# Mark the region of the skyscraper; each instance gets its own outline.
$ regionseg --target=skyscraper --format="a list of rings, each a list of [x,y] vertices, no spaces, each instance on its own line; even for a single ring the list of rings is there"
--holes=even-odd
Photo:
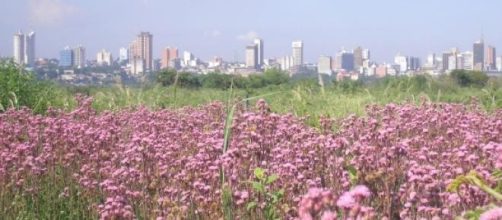
[[[121,62],[128,61],[129,57],[129,50],[126,48],[120,48],[119,51],[119,62]]]
[[[112,54],[109,52],[103,49],[102,51],[98,52],[96,56],[97,64],[100,65],[105,65],[109,66],[113,63]]]
[[[148,32],[141,32],[133,42],[131,43],[129,51],[129,56],[130,64],[135,64],[135,65],[140,62],[134,61],[135,60],[142,60],[143,62],[145,72],[146,71],[152,71],[153,69],[153,35]],[[142,69],[140,68],[135,68],[138,69]]]
[[[473,44],[473,66],[474,70],[481,71],[485,70],[484,69],[484,42],[485,41],[482,40],[478,41]]]
[[[69,67],[73,66],[73,51],[70,47],[66,46],[61,52],[60,50],[60,55],[59,66],[64,67]]]
[[[86,65],[86,51],[84,47],[80,46],[79,46],[73,49],[73,66],[80,69],[80,68],[84,68]]]
[[[354,63],[355,63],[354,59],[354,55],[355,54],[344,51],[341,54],[341,68],[347,71],[350,71],[354,70]]]
[[[318,63],[318,73],[321,74],[326,74],[331,76],[332,74],[332,58],[329,56],[320,56]]]
[[[256,46],[257,52],[257,66],[259,67],[263,66],[264,62],[264,44],[262,39],[257,38],[255,39],[254,40],[254,45]]]
[[[33,31],[26,35],[25,34],[24,53],[24,61],[27,66],[33,67],[35,62],[35,31],[34,33]]]
[[[246,67],[251,68],[257,68],[258,60],[258,50],[257,45],[250,45],[246,47]]]
[[[178,49],[176,48],[172,48],[168,47],[162,50],[161,59],[161,68],[167,68],[170,66],[170,62],[174,59],[178,58]]]
[[[489,46],[487,47],[485,65],[486,63],[486,69],[491,70],[496,70],[496,48],[492,46]]]
[[[358,47],[353,50],[354,60],[354,68],[355,70],[359,70],[363,65],[364,58],[363,55],[363,49],[360,47]]]
[[[303,42],[301,41],[293,41],[292,44],[292,52],[293,62],[293,66],[299,66],[303,65]]]
[[[13,49],[14,62],[18,64],[24,64],[25,56],[25,48],[24,44],[25,44],[24,34],[20,31],[18,33],[14,34],[13,42],[13,46],[14,50]]]

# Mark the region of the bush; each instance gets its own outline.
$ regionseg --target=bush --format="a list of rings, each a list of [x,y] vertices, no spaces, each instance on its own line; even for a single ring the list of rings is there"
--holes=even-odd
[[[457,84],[463,87],[468,87],[472,86],[477,87],[484,87],[487,83],[489,78],[485,73],[478,71],[457,70],[455,70],[450,73],[450,78],[454,80]]]
[[[10,108],[28,107],[38,113],[42,113],[46,111],[49,106],[58,105],[63,105],[60,95],[61,90],[55,88],[52,83],[41,81],[37,81],[35,77],[31,72],[27,72],[11,61],[0,61],[0,111]]]

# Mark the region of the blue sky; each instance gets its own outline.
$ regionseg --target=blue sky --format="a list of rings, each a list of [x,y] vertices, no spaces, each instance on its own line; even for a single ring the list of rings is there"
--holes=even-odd
[[[159,58],[161,49],[167,46],[173,46],[190,51],[202,59],[208,59],[214,56],[221,56],[227,60],[244,60],[244,48],[255,35],[265,40],[265,57],[278,57],[290,54],[291,41],[299,39],[303,40],[305,45],[305,59],[310,62],[316,62],[319,55],[333,55],[342,47],[349,49],[359,45],[371,50],[373,58],[377,61],[391,61],[394,55],[399,52],[403,54],[424,57],[431,52],[439,52],[455,46],[463,50],[470,50],[471,44],[484,33],[486,43],[502,47],[502,0],[417,0],[413,1],[401,0],[222,0],[21,0],[0,0],[2,11],[0,15],[0,56],[12,56],[12,35],[19,29],[26,31],[33,29],[37,32],[37,56],[57,58],[59,50],[67,45],[74,46],[81,44],[88,49],[88,58],[92,59],[97,51],[104,48],[112,52],[117,57],[119,47],[128,45],[140,31],[150,31],[154,36],[154,55]]]

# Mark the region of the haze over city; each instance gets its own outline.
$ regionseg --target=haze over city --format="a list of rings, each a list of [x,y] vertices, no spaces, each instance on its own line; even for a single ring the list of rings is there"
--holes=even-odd
[[[502,17],[499,12],[502,7],[502,2],[494,0],[479,2],[464,0],[451,0],[437,1],[429,0],[412,2],[395,0],[373,1],[334,1],[326,0],[304,1],[267,1],[263,0],[249,1],[237,1],[221,0],[209,1],[195,0],[181,1],[135,0],[124,1],[114,0],[101,1],[95,0],[83,1],[67,0],[24,0],[16,1],[0,0],[4,12],[0,14],[0,56],[12,56],[12,35],[21,29],[25,32],[33,30],[37,32],[37,57],[58,58],[60,50],[66,46],[85,45],[88,54],[94,54],[104,48],[117,55],[119,48],[128,46],[131,41],[140,31],[148,31],[154,35],[153,54],[155,58],[161,58],[161,49],[170,46],[189,51],[206,60],[218,55],[227,60],[245,60],[243,49],[256,37],[264,38],[266,47],[266,57],[279,57],[287,55],[291,52],[291,42],[295,40],[303,40],[305,61],[315,63],[321,55],[333,55],[343,47],[350,48],[361,46],[371,49],[373,59],[380,62],[391,61],[398,52],[423,58],[432,52],[441,52],[449,48],[456,47],[462,50],[472,49],[472,43],[484,35],[485,41],[494,46],[502,46],[502,32],[498,24]]]

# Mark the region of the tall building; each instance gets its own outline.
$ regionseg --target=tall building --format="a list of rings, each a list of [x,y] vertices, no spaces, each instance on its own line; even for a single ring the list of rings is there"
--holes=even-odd
[[[304,60],[303,57],[303,42],[301,41],[293,41],[292,44],[292,52],[293,62],[293,66],[299,66],[303,65]]]
[[[245,52],[246,58],[246,67],[249,68],[257,68],[258,64],[258,50],[257,45],[250,45],[246,47],[246,54]]]
[[[485,41],[481,40],[479,41],[478,41],[473,44],[473,69],[479,71],[485,70],[484,69],[484,42]]]
[[[84,68],[86,65],[86,51],[84,47],[80,46],[79,46],[73,49],[73,66],[80,69],[80,68]]]
[[[496,60],[496,67],[497,71],[502,71],[502,57],[497,57]]]
[[[427,66],[432,67],[436,67],[437,63],[436,58],[436,54],[434,53],[430,54],[427,57]]]
[[[399,72],[406,72],[408,69],[408,61],[407,57],[400,54],[397,54],[394,59],[394,63],[398,65],[399,67]]]
[[[354,69],[355,58],[353,53],[346,52],[342,52],[341,57],[341,69],[343,69],[347,71],[353,71]]]
[[[370,60],[371,58],[371,53],[369,49],[363,49],[362,53],[363,59],[364,60]]]
[[[321,74],[326,74],[331,76],[332,74],[332,58],[329,56],[320,56],[318,63],[318,73]]]
[[[451,52],[445,52],[442,54],[442,58],[441,69],[443,71],[447,71],[449,68],[449,57],[451,56]]]
[[[33,31],[26,35],[25,36],[24,52],[25,58],[24,56],[24,61],[27,66],[33,67],[35,63],[35,36],[37,35]]]
[[[179,58],[179,53],[177,48],[170,48],[169,53],[170,55],[169,56],[171,61],[175,59]]]
[[[129,50],[126,48],[120,48],[119,51],[119,62],[123,62],[128,61],[129,57]]]
[[[262,67],[264,64],[264,44],[262,39],[257,38],[255,39],[254,40],[254,44],[257,50],[257,65],[258,67]]]
[[[359,70],[363,65],[364,58],[363,53],[363,49],[360,47],[358,47],[353,50],[354,62],[354,69]]]
[[[468,51],[461,53],[461,54],[463,58],[463,64],[462,69],[469,70],[473,70],[474,67],[473,62],[473,53],[469,51]]]
[[[185,66],[189,66],[192,60],[193,61],[195,59],[193,54],[187,51],[184,51],[183,56],[183,61]]]
[[[25,42],[24,35],[20,30],[18,33],[14,34],[13,41],[13,45],[14,51],[13,49],[14,62],[21,65],[22,64],[24,64],[25,56]]]
[[[178,49],[176,48],[172,48],[168,47],[162,50],[161,59],[161,64],[160,68],[166,68],[170,67],[170,65],[171,61],[178,58]]]
[[[64,67],[72,67],[73,65],[73,51],[70,47],[66,46],[61,52],[60,50],[60,55],[59,66]]]
[[[491,70],[496,70],[496,48],[492,46],[488,46],[486,52],[486,59],[485,61],[486,69]]]
[[[105,66],[109,66],[112,65],[113,62],[112,55],[111,53],[103,49],[102,51],[98,52],[96,58],[98,66],[99,65]]]
[[[147,72],[153,70],[153,35],[148,32],[141,32],[134,41],[130,44],[129,54],[130,64],[133,65],[143,64],[145,68],[135,68],[136,70],[141,69]],[[136,60],[143,60],[143,62],[139,62]],[[140,72],[135,72],[136,74]]]

